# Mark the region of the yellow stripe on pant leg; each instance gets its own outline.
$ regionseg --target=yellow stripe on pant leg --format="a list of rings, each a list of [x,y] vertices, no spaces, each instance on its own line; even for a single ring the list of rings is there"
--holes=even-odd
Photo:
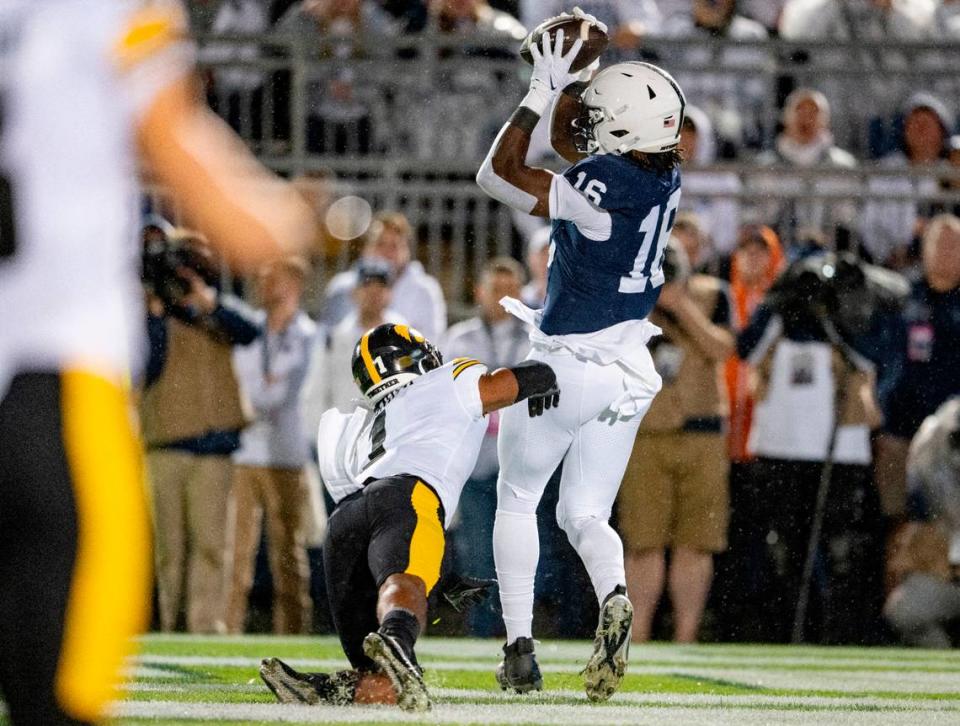
[[[418,481],[411,494],[411,502],[417,517],[417,522],[410,542],[409,561],[405,574],[417,576],[425,583],[428,595],[438,581],[445,547],[445,540],[443,526],[439,517],[440,502],[436,494],[427,486]]]
[[[104,378],[77,370],[63,373],[61,400],[64,444],[70,469],[77,514],[78,543],[56,680],[56,694],[64,711],[80,720],[99,720],[106,704],[115,698],[122,662],[133,650],[132,636],[141,633],[148,623],[150,572],[150,530],[145,497],[142,452],[131,423],[132,412],[124,390]]]

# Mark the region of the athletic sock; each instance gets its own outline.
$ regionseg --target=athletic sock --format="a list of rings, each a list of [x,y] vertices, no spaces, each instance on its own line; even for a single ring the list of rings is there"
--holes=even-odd
[[[582,560],[593,585],[598,601],[602,605],[604,599],[619,586],[624,586],[625,580],[623,548],[620,538],[606,520],[594,517],[576,520],[566,528],[569,540]]]
[[[493,533],[494,556],[502,609],[508,645],[520,637],[532,638],[532,630],[535,576],[539,557],[539,538],[535,513],[523,514],[497,509]]]
[[[413,657],[415,643],[420,633],[420,626],[416,617],[408,610],[396,608],[386,614],[380,625],[379,632],[393,638],[403,649],[406,654]]]

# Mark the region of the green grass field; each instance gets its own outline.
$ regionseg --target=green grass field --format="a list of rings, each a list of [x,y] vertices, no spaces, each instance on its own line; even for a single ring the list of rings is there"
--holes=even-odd
[[[589,642],[542,642],[538,650],[546,691],[526,696],[503,694],[496,686],[492,672],[499,658],[499,642],[481,640],[424,638],[417,647],[435,703],[430,715],[409,714],[387,707],[315,707],[278,705],[256,675],[260,658],[278,655],[300,669],[319,670],[345,667],[337,642],[331,638],[280,638],[251,636],[223,638],[151,635],[143,638],[140,656],[129,663],[130,688],[112,709],[119,724],[209,724],[228,726],[280,723],[321,724],[419,723],[526,724],[861,724],[960,724],[960,656],[951,652],[884,649],[722,645],[702,646],[652,645],[632,648],[630,670],[621,692],[604,705],[587,703],[578,673],[589,652]]]

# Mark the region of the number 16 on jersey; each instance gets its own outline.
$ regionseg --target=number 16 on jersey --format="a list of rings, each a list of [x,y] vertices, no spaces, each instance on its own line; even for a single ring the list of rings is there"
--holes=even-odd
[[[619,293],[642,293],[646,291],[649,283],[655,288],[663,285],[665,280],[662,269],[663,255],[671,233],[680,199],[681,190],[678,189],[671,194],[666,204],[653,207],[641,223],[639,230],[642,234],[642,241],[631,272],[628,276],[620,277]]]

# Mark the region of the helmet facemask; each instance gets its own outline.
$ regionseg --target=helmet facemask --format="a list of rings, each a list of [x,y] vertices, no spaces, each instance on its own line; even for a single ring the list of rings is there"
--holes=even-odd
[[[572,121],[574,145],[578,152],[589,155],[595,154],[600,151],[600,145],[596,138],[595,131],[597,125],[604,120],[605,115],[602,109],[587,106],[581,103],[580,113]]]

